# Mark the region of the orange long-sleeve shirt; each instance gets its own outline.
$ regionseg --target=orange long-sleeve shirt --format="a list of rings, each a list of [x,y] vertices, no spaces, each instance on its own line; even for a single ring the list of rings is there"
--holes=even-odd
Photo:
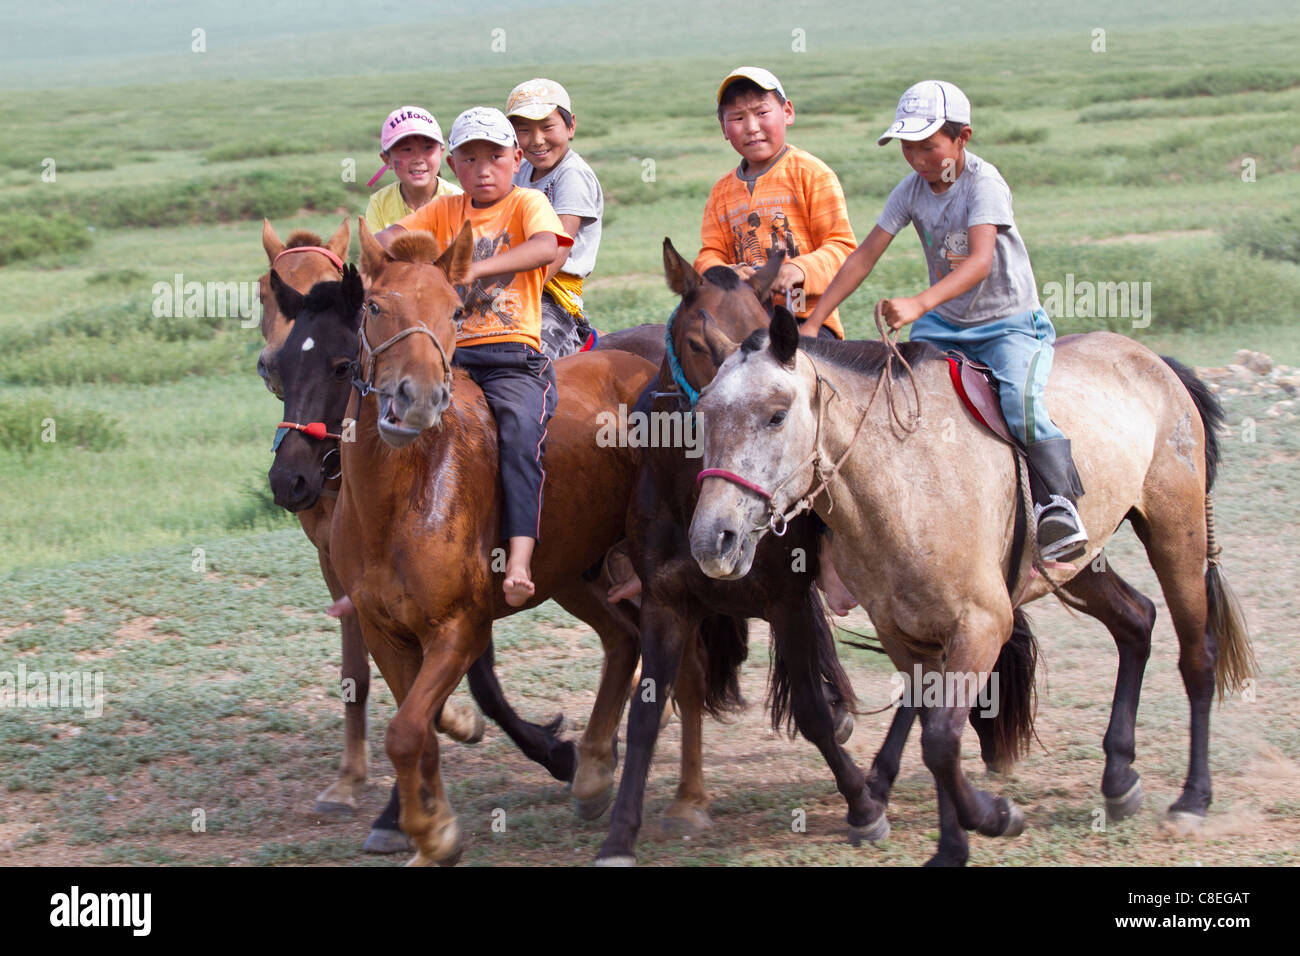
[[[716,181],[706,204],[701,231],[701,250],[693,266],[701,273],[711,266],[746,263],[756,268],[763,266],[770,252],[783,247],[788,259],[804,272],[804,308],[795,312],[800,319],[807,317],[849,254],[857,247],[842,189],[834,172],[825,163],[804,150],[790,145],[773,167],[751,181],[742,177],[739,167]],[[842,339],[844,334],[837,310],[825,322]]]

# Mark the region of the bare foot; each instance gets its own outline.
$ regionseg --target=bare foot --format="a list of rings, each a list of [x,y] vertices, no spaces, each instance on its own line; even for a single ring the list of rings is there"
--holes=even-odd
[[[535,587],[532,581],[527,567],[515,568],[508,565],[505,574],[503,589],[506,602],[513,607],[520,607],[527,603],[533,596],[535,592]]]
[[[631,577],[611,587],[607,593],[607,602],[616,603],[622,600],[628,600],[640,594],[642,590],[642,583],[638,575],[632,570]]]
[[[327,607],[326,613],[331,617],[340,618],[356,614],[356,608],[349,596],[345,595]]]

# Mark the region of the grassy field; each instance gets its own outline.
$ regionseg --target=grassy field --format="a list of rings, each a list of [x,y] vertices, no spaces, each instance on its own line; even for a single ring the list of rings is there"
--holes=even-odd
[[[0,462],[0,667],[63,668],[88,660],[108,674],[112,714],[53,723],[25,714],[0,722],[0,844],[27,848],[20,859],[104,862],[322,862],[357,859],[355,833],[314,833],[298,812],[330,774],[339,735],[335,631],[318,612],[325,595],[312,549],[266,491],[269,443],[281,409],[252,371],[261,339],[239,316],[156,317],[154,285],[174,281],[253,282],[265,269],[260,222],[327,233],[364,209],[382,115],[406,101],[432,108],[446,127],[469,104],[500,104],[513,84],[544,72],[566,83],[578,114],[577,148],[599,173],[606,195],[605,237],[586,301],[602,329],[664,319],[674,300],[660,273],[663,236],[691,256],[709,186],[737,162],[713,118],[712,89],[737,62],[760,62],[780,74],[798,113],[789,140],[828,161],[842,179],[857,236],[864,236],[906,166],[897,149],[874,146],[903,88],[931,74],[958,82],[974,102],[974,150],[1007,177],[1038,281],[1151,282],[1151,325],[1136,330],[1129,319],[1058,319],[1061,333],[1111,327],[1196,365],[1226,365],[1244,347],[1299,366],[1300,155],[1293,130],[1300,103],[1300,20],[1283,4],[1103,4],[1086,11],[996,3],[963,6],[960,49],[925,28],[927,4],[843,14],[836,5],[754,3],[720,56],[713,15],[695,2],[609,10],[587,3],[549,3],[538,30],[519,30],[517,0],[487,0],[430,26],[382,4],[356,29],[349,5],[325,0],[306,23],[263,4],[191,11],[156,2],[136,5],[130,31],[99,5],[71,3],[56,44],[49,13],[21,10],[0,62]],[[739,758],[709,768],[721,825],[701,845],[664,847],[664,862],[857,861],[828,834],[842,812],[810,747],[768,739],[757,707],[713,738],[724,750],[774,762],[770,780]],[[1229,404],[1231,425],[1259,421],[1258,442],[1230,442],[1226,496],[1250,607],[1262,618],[1261,657],[1276,688],[1295,690],[1294,547],[1273,539],[1277,528],[1296,527],[1296,429],[1244,394]],[[563,798],[495,736],[479,751],[451,748],[452,802],[487,813],[507,786],[531,860],[589,859],[603,826],[572,831]],[[524,713],[585,712],[596,677],[596,639],[552,606],[499,628],[506,686],[529,686]],[[1167,862],[1151,803],[1144,824],[1116,835],[990,847],[983,860]],[[1050,790],[1059,755],[1030,758],[1025,792],[1061,830],[1096,800],[1100,731],[1079,744],[1088,790]],[[1142,700],[1161,773],[1180,780],[1185,708],[1175,670],[1153,658],[1153,692]],[[844,310],[850,335],[868,336],[874,300],[924,288],[924,261],[909,231]],[[1293,767],[1300,747],[1281,695],[1251,706],[1230,702],[1226,726],[1258,743],[1258,760]],[[914,802],[885,861],[923,859],[933,799],[914,758],[899,799]],[[824,837],[770,851],[760,834],[789,816],[791,801],[821,800]],[[1065,661],[1085,661],[1101,632],[1050,611]],[[1068,705],[1103,726],[1112,651]],[[1265,833],[1297,806],[1256,787],[1238,808]],[[1252,861],[1294,860],[1294,831],[1250,852]],[[189,839],[188,812],[206,806],[220,822],[206,843]],[[762,637],[745,674],[750,700],[761,700]],[[48,796],[64,774],[85,783],[71,805]],[[863,721],[854,755],[867,761],[880,735]],[[676,747],[663,746],[657,780],[662,803]],[[585,24],[577,68],[564,47],[577,20]],[[515,859],[519,844],[494,852],[481,845],[480,863]],[[1220,748],[1215,772],[1247,773]],[[489,46],[497,23],[509,24],[503,53]],[[202,27],[208,52],[191,53],[191,29]],[[207,554],[207,571],[192,571],[194,548]],[[862,681],[884,679],[855,656]],[[792,50],[792,31],[804,31],[807,52]],[[1069,728],[1057,699],[1048,719]]]

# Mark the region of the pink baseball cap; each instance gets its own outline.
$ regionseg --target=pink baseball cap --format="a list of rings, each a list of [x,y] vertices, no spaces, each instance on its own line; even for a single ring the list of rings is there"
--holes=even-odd
[[[431,113],[418,107],[410,106],[403,106],[391,112],[381,127],[381,151],[386,152],[401,139],[414,135],[426,136],[445,146],[445,142],[441,129]],[[373,186],[389,168],[387,162],[367,182],[367,186]]]

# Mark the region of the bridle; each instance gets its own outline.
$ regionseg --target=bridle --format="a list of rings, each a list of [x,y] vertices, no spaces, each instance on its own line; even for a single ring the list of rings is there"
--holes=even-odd
[[[278,424],[271,451],[275,453],[289,432],[295,430],[315,439],[341,441],[341,434],[329,432],[324,422],[312,422],[305,424],[283,421]],[[328,482],[341,476],[341,455],[337,445],[326,451],[321,461],[321,478]],[[330,468],[329,464],[331,455],[335,456],[335,469],[332,474],[328,473]]]
[[[377,357],[403,339],[414,334],[423,334],[428,336],[433,342],[441,359],[445,383],[450,397],[453,381],[453,370],[445,349],[433,331],[421,321],[417,324],[403,329],[377,346],[371,347],[366,334],[366,324],[369,314],[363,304],[363,313],[359,331],[360,342],[364,359],[362,365],[362,375],[354,377],[353,384],[358,389],[360,396],[364,397],[373,391],[385,394],[374,386],[374,377]]]
[[[817,416],[813,450],[783,479],[769,491],[760,485],[726,469],[704,469],[697,476],[697,486],[710,477],[725,479],[756,494],[766,502],[767,521],[752,530],[770,529],[778,538],[786,533],[789,521],[813,507],[814,500],[825,491],[829,502],[827,513],[833,510],[834,503],[829,493],[829,485],[848,458],[866,423],[870,410],[882,388],[886,393],[892,419],[909,435],[919,426],[921,414],[920,395],[912,368],[898,350],[896,342],[897,334],[891,339],[877,314],[877,325],[888,350],[884,368],[851,438],[839,458],[832,463],[821,451],[821,436],[826,407],[839,394],[832,383],[821,374],[811,356],[799,349],[795,353],[796,364],[801,353],[811,363],[816,380],[814,399],[817,405]],[[908,423],[904,423],[895,409],[892,396],[892,364],[896,358],[906,368],[916,400],[916,416]],[[809,464],[813,465],[820,482],[814,489],[801,497],[785,512],[778,511],[773,504],[773,496]]]
[[[337,271],[342,275],[344,268],[344,264],[339,256],[328,248],[320,246],[297,246],[284,249],[273,258],[270,269],[274,269],[281,258],[296,253],[315,252],[323,255],[331,261]]]

